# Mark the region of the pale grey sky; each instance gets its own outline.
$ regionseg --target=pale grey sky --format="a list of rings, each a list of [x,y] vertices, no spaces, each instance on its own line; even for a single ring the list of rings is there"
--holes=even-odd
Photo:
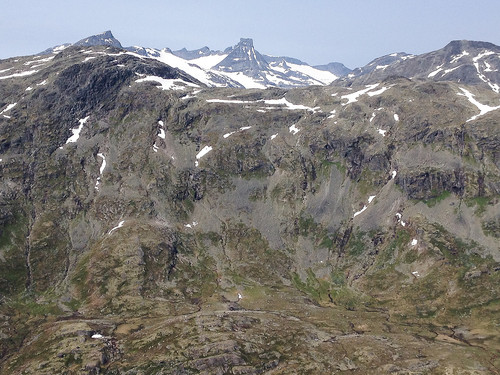
[[[394,52],[423,53],[438,49],[455,39],[480,40],[500,44],[500,29],[497,24],[500,13],[500,1],[496,0],[376,0],[329,0],[252,0],[248,1],[232,0],[211,1],[191,0],[174,1],[150,0],[135,1],[127,0],[94,0],[78,1],[56,0],[37,1],[29,0],[0,0],[0,58],[34,54],[52,46],[77,40],[110,29],[123,46],[138,45],[147,47],[179,49],[183,47],[194,49],[207,46],[213,49],[224,49],[237,43],[240,37],[252,37],[256,48],[260,53],[295,57],[314,65],[337,61],[351,68],[365,65],[374,58]]]

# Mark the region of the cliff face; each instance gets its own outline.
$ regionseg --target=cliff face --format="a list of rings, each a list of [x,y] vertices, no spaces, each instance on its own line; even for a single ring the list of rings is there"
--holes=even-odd
[[[357,373],[489,373],[498,371],[498,344],[500,147],[498,97],[493,91],[451,82],[430,82],[390,79],[369,87],[313,87],[290,90],[210,89],[178,70],[107,47],[70,47],[51,59],[31,57],[1,61],[0,83],[0,247],[0,359],[3,373],[160,373],[171,374],[216,373],[248,374],[353,371]]]

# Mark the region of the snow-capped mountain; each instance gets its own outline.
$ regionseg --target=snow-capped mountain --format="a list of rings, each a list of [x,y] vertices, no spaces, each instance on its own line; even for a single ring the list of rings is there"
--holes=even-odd
[[[240,42],[233,47],[229,47],[222,51],[213,51],[208,47],[192,50],[183,49],[174,51],[168,48],[159,49],[136,46],[124,48],[128,51],[144,57],[156,59],[168,65],[182,70],[196,79],[210,87],[228,87],[251,88],[281,87],[285,88],[315,85],[328,85],[340,77],[342,71],[351,71],[340,63],[333,63],[318,68],[313,67],[297,59],[286,57],[275,57],[260,54],[254,47],[252,38],[241,38]],[[123,49],[121,44],[110,31],[106,32],[85,38],[73,44],[65,44],[51,48],[43,52],[45,54],[56,53],[70,46],[88,46],[103,45]],[[337,70],[331,70],[331,64],[335,66]]]
[[[500,47],[491,43],[474,41],[457,40],[451,42],[442,49],[419,55],[410,55],[403,53],[396,53],[376,59],[364,67],[355,69],[347,76],[347,80],[365,84],[379,82],[387,77],[396,75],[414,79],[430,79],[436,81],[454,81],[466,84],[481,85],[489,88],[495,92],[500,94]]]

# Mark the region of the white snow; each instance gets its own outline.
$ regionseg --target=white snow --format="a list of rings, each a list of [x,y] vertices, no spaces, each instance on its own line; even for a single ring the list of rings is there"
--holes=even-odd
[[[492,51],[486,51],[482,53],[473,58],[473,63],[477,71],[478,75],[479,78],[490,86],[494,92],[499,93],[500,93],[500,87],[498,84],[494,84],[485,76],[481,73],[479,65],[479,60],[484,57],[494,54],[494,52]],[[484,71],[488,71],[488,67],[487,69]]]
[[[213,149],[212,148],[211,146],[206,146],[196,155],[196,159],[200,159],[201,158]]]
[[[411,246],[416,246],[418,242],[417,239],[413,239],[411,243]]]
[[[34,74],[38,72],[38,70],[29,70],[31,71],[26,71],[12,74],[7,76],[0,77],[0,80],[12,78],[17,77],[21,77],[30,75]]]
[[[384,137],[386,136],[387,130],[380,129],[378,128],[377,130],[379,134],[380,134]]]
[[[376,196],[374,194],[372,197],[371,195],[368,199],[368,203],[371,203]]]
[[[193,87],[199,87],[198,85],[178,79],[167,79],[156,76],[149,76],[137,80],[134,82],[138,83],[151,81],[159,83],[162,90],[182,90],[186,89],[186,86]]]
[[[294,123],[293,125],[289,127],[289,132],[293,133],[293,135],[295,135],[301,130],[297,128],[296,127]]]
[[[24,63],[24,65],[28,66],[30,65],[39,63],[44,62],[48,62],[53,59],[54,59],[55,56],[49,56],[51,57],[44,58],[40,58],[38,57],[34,60]]]
[[[47,80],[45,80],[37,84],[37,86],[42,86],[47,84]]]
[[[417,277],[420,277],[420,275],[418,271],[413,271],[412,274]]]
[[[162,128],[164,126],[164,122],[161,120],[159,120],[158,123]]]
[[[28,87],[24,90],[26,91],[30,91],[34,89],[32,87]]]
[[[102,175],[103,172],[106,166],[106,162],[105,157],[102,153],[98,153],[97,156],[101,157],[103,160],[103,161],[100,168],[100,174]]]
[[[452,64],[459,60],[461,58],[465,56],[467,56],[470,54],[466,51],[464,51],[459,55],[455,55],[451,61],[449,62]]]
[[[237,132],[234,131],[233,132],[227,133],[223,135],[223,138],[227,138],[233,134]]]
[[[154,152],[158,152],[158,148],[159,149],[157,145],[156,146],[156,142],[153,146],[153,150]]]
[[[72,136],[70,136],[66,142],[66,144],[71,143],[77,142],[78,138],[79,140],[80,133],[82,129],[84,124],[86,123],[90,116],[88,116],[83,119],[80,119],[78,120],[80,125],[76,128],[72,129]]]
[[[165,132],[163,128],[160,128],[159,131],[158,137],[163,138],[161,139],[165,139]]]
[[[12,68],[11,66],[11,68],[7,68],[7,69],[0,70],[0,74],[8,71],[14,68]]]
[[[314,107],[314,108],[302,105],[296,105],[290,102],[284,97],[280,99],[278,99],[264,100],[264,103],[270,105],[285,105],[286,109],[293,110],[307,110],[313,112],[320,111],[320,107]]]
[[[61,46],[54,47],[53,50],[54,53],[57,52],[61,51],[67,48],[67,46],[63,45],[59,45]]]
[[[368,94],[370,97],[382,94],[384,92],[390,88],[385,86],[375,91],[371,91],[367,92],[367,96]]]
[[[463,65],[460,65],[454,68],[450,69],[448,69],[444,70],[443,77],[446,73],[447,74],[461,67]]]
[[[242,104],[257,103],[254,101],[249,101],[235,100],[217,99],[207,99],[206,102],[211,103],[218,103],[237,104]]]
[[[399,115],[398,114],[394,114],[394,119],[395,121],[399,121]]]
[[[397,173],[396,169],[395,171],[394,169],[391,173],[392,177],[393,180],[396,176],[397,174]]]
[[[94,339],[102,339],[104,336],[98,333],[96,333],[92,335],[91,338]]]
[[[100,175],[97,179],[95,186],[95,189],[98,190],[99,190],[98,186],[99,186],[102,174],[106,166],[106,161],[104,155],[101,153],[99,153],[96,155],[103,159],[101,166],[100,167]]]
[[[194,228],[197,224],[198,226],[198,222],[194,221],[193,222],[189,224],[185,224],[184,227],[189,228]]]
[[[209,69],[213,67],[219,63],[228,56],[227,54],[224,54],[220,55],[215,55],[199,57],[200,58],[188,60],[190,64],[194,64],[204,69]]]
[[[375,69],[376,70],[384,70],[390,65],[377,65]]]
[[[267,87],[263,84],[258,82],[254,79],[240,72],[217,72],[220,74],[226,76],[242,85],[243,87],[248,89],[249,88],[264,89]]]
[[[241,293],[236,294],[238,295],[238,300],[241,300],[243,297]]]
[[[273,135],[271,135],[270,139],[272,140],[276,138],[278,135],[278,133],[277,133]]]
[[[327,85],[338,79],[339,77],[330,72],[317,69],[308,65],[301,65],[287,62],[287,64],[293,71],[297,71],[306,75],[316,80],[325,85]]]
[[[457,95],[463,96],[467,97],[469,101],[473,104],[480,110],[479,114],[474,116],[467,120],[467,122],[468,122],[472,121],[485,114],[491,111],[496,110],[500,108],[500,105],[495,107],[493,107],[486,105],[480,103],[475,99],[473,94],[467,90],[463,88],[459,89],[464,93],[457,93]]]
[[[376,114],[377,113],[373,112],[371,117],[369,121],[372,122],[376,115]]]
[[[125,221],[120,221],[118,225],[110,230],[108,233],[108,235],[110,234],[117,229],[121,228],[123,225]]]
[[[251,126],[247,126],[245,127],[241,127],[240,130],[241,131],[247,130],[251,128]]]
[[[5,113],[6,112],[7,112],[17,105],[17,103],[13,103],[13,104],[6,105],[8,106],[3,110],[0,113],[0,115]]]
[[[354,213],[353,217],[355,217],[362,213],[363,212],[367,209],[367,207],[365,204],[361,210]]]
[[[406,226],[406,224],[402,219],[402,214],[400,213],[396,213],[396,217],[398,218],[398,222],[404,227]]]
[[[327,117],[330,119],[331,119],[335,117],[336,111],[335,109],[330,112],[330,116]]]
[[[435,76],[441,71],[443,70],[442,67],[444,65],[441,65],[437,67],[436,70],[428,74],[428,78],[431,78]]]
[[[354,102],[357,102],[358,97],[364,94],[365,94],[375,88],[380,84],[378,83],[370,85],[367,85],[366,88],[350,94],[343,95],[342,94],[341,99],[345,99],[349,100],[345,103],[342,103],[343,106],[347,105]]]

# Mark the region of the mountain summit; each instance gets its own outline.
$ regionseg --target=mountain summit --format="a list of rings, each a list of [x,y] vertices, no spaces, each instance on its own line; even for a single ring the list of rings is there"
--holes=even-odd
[[[236,45],[226,58],[219,63],[214,68],[221,71],[232,72],[243,72],[250,73],[249,76],[256,72],[269,69],[269,65],[261,54],[255,50],[252,38],[240,38],[240,42]]]
[[[123,48],[120,42],[115,38],[110,30],[109,30],[100,34],[94,35],[83,39],[79,41],[74,44],[76,46],[92,46],[107,45],[112,46],[118,48]]]

